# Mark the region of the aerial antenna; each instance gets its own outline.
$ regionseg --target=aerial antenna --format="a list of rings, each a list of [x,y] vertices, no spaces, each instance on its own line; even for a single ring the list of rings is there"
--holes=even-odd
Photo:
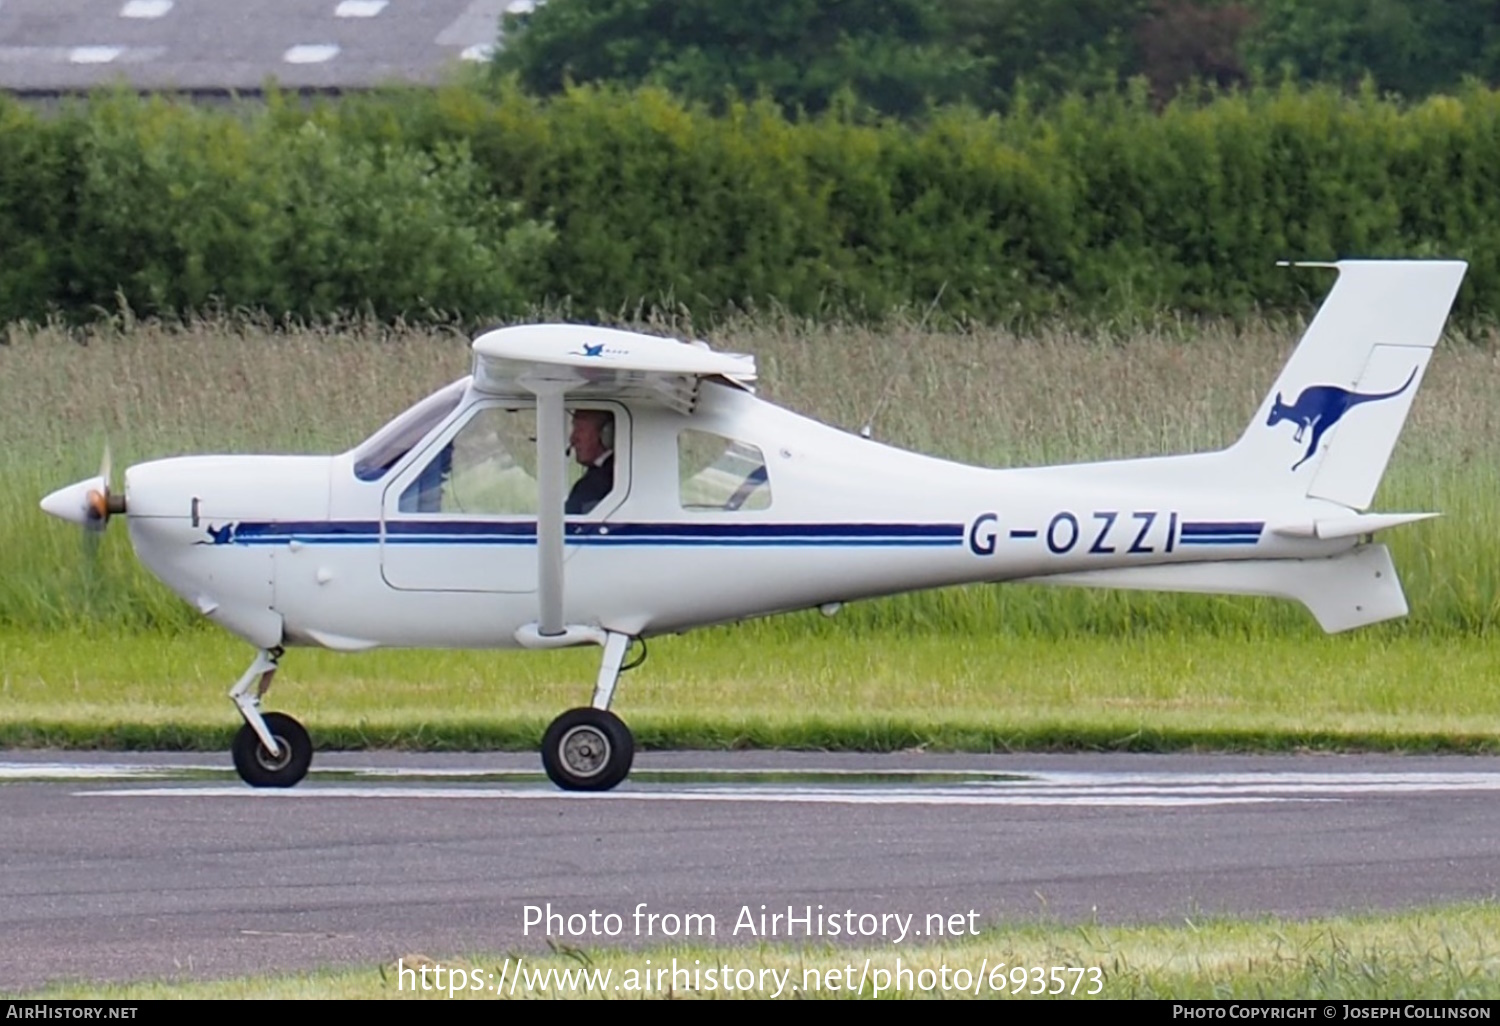
[[[867,439],[872,438],[873,423],[890,397],[894,384],[895,379],[892,375],[888,380],[886,386],[873,409],[858,433],[860,438]],[[924,330],[932,313],[937,307],[946,288],[948,282],[944,281],[919,322],[918,331]]]

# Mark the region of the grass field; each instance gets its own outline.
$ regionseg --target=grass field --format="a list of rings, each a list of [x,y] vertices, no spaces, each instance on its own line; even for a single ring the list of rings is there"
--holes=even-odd
[[[1489,752],[1499,749],[1500,691],[1484,683],[1500,678],[1500,650],[1460,638],[1413,638],[1385,628],[1345,637],[1295,637],[1274,642],[1189,633],[1072,639],[922,635],[893,638],[818,637],[765,623],[653,641],[649,662],[623,679],[616,705],[643,747],[1005,751],[1029,749],[1174,750],[1379,750]],[[324,748],[532,749],[558,712],[587,702],[596,666],[596,652],[378,652],[354,655],[294,649],[284,661],[267,706],[294,712]],[[247,645],[220,633],[193,632],[165,638],[11,633],[0,633],[0,745],[224,750],[241,722],[223,695],[252,655]]]
[[[60,984],[17,997],[105,999],[392,998],[451,1000],[446,990],[421,991],[422,978],[410,969],[441,967],[460,970],[461,985],[488,989],[459,989],[451,997],[492,1000],[498,997],[716,998],[771,997],[815,997],[1042,998],[1038,990],[1066,991],[1068,997],[1135,998],[1190,1000],[1261,999],[1337,1000],[1422,998],[1491,1002],[1500,988],[1500,908],[1481,903],[1394,914],[1340,917],[1309,922],[1208,920],[1135,927],[1024,925],[993,929],[947,944],[838,948],[822,945],[698,945],[626,950],[604,948],[471,954],[435,959],[423,953],[406,953],[386,965],[209,982],[145,982],[126,985]],[[754,980],[754,987],[727,989],[718,983],[723,975],[691,977],[687,969],[728,966],[731,979]],[[911,971],[899,993],[894,991],[899,967]],[[671,986],[672,960],[685,973]],[[1087,970],[1052,976],[1052,966]],[[646,974],[665,968],[667,974],[655,980]],[[513,993],[500,985],[520,980]],[[1039,983],[1030,968],[1044,968]]]

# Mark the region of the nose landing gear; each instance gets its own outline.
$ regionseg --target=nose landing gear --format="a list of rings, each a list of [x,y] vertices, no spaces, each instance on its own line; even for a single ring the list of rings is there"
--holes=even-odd
[[[274,677],[282,649],[261,650],[250,667],[228,694],[246,722],[235,737],[231,749],[235,768],[242,780],[254,787],[292,787],[306,777],[312,758],[312,744],[307,731],[296,719],[281,713],[261,713],[260,704]],[[254,696],[249,690],[259,682]]]

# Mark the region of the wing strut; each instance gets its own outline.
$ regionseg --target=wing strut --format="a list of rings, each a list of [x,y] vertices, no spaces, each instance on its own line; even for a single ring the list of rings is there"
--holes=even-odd
[[[567,383],[555,381],[529,381],[526,386],[537,396],[537,457],[538,491],[537,540],[539,606],[538,633],[543,636],[557,636],[565,633],[563,618],[563,589],[566,459],[566,429],[564,402]]]

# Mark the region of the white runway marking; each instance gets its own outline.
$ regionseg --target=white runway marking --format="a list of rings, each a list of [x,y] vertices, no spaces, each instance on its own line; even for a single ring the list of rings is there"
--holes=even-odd
[[[931,789],[876,789],[837,791],[798,791],[744,788],[708,790],[616,791],[599,794],[538,790],[483,788],[310,788],[286,790],[252,789],[242,787],[171,788],[76,792],[80,796],[147,797],[216,797],[276,799],[367,799],[530,800],[765,803],[788,804],[975,806],[1089,806],[1104,807],[1229,805],[1318,799],[1281,799],[1269,797],[1204,797],[1157,795],[1072,795],[1056,794],[944,793]]]
[[[255,789],[239,784],[168,784],[73,792],[78,796],[125,798],[203,798],[281,800],[392,800],[706,802],[861,805],[1129,807],[1194,807],[1296,802],[1331,802],[1382,795],[1449,792],[1500,792],[1500,773],[1240,773],[1191,776],[1167,773],[1039,773],[1016,780],[1012,774],[960,782],[921,783],[921,771],[910,773],[912,783],[839,783],[839,774],[805,773],[817,784],[737,783],[733,778],[764,771],[724,771],[725,783],[628,783],[618,790],[601,794],[566,793],[534,781],[535,773],[515,772],[529,780],[483,786],[463,783],[463,776],[480,776],[480,771],[364,770],[344,769],[335,773],[452,777],[454,784],[320,784],[314,779],[294,789]],[[55,777],[82,775],[47,766],[26,768],[34,777],[39,767]],[[0,778],[20,778],[19,768],[0,765]],[[699,779],[714,771],[682,771]]]
[[[176,765],[172,766],[154,765],[42,763],[0,763],[0,781],[101,779],[102,780],[144,777],[168,777],[188,772],[220,771],[225,767],[217,765]]]

